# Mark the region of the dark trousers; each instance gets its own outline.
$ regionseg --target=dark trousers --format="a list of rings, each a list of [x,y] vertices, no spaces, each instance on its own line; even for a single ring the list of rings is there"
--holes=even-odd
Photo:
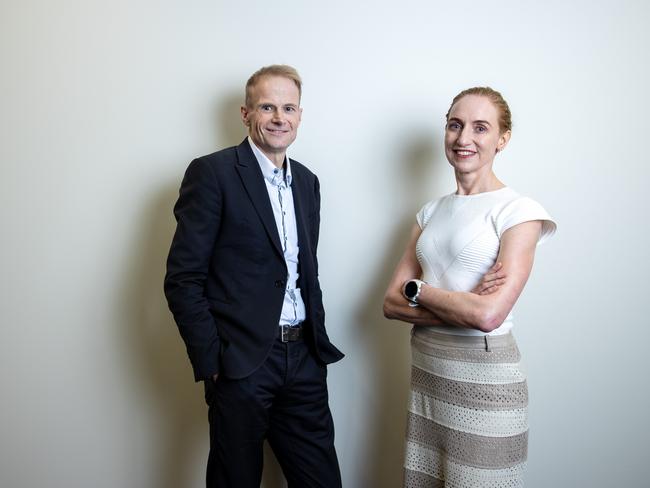
[[[334,445],[334,426],[328,403],[326,366],[316,362],[303,341],[283,343],[278,339],[274,344],[268,358],[256,371],[247,378],[235,380],[219,377],[216,382],[205,381],[210,429],[210,450],[207,472],[207,488],[259,488],[263,470],[263,441],[267,439],[281,467],[290,488],[341,488],[341,477]]]

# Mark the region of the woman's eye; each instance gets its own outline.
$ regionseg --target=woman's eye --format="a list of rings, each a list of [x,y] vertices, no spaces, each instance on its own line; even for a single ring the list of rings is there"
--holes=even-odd
[[[448,124],[448,129],[453,130],[457,130],[461,128],[460,124],[455,122],[453,122]]]
[[[479,133],[483,133],[487,131],[487,128],[483,126],[477,126],[475,130]]]

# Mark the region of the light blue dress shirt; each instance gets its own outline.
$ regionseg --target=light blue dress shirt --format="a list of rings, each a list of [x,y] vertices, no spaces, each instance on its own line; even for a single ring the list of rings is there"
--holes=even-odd
[[[300,289],[296,287],[299,276],[298,271],[298,263],[299,249],[296,220],[293,197],[291,189],[292,178],[290,162],[287,155],[284,169],[277,168],[270,160],[253,142],[249,136],[248,141],[258,162],[263,175],[271,204],[288,272],[284,301],[279,325],[286,325],[295,326],[305,320],[306,315],[304,302],[301,296]]]

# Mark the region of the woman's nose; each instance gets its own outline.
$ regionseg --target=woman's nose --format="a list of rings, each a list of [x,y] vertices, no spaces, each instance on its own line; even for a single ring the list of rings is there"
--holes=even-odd
[[[470,128],[466,126],[467,127],[463,127],[458,136],[457,143],[460,145],[468,145],[470,142]]]

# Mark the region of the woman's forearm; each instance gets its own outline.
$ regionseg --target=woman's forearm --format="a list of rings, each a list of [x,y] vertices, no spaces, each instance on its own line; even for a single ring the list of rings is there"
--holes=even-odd
[[[430,310],[422,306],[412,307],[409,303],[400,293],[394,293],[388,292],[385,297],[383,307],[384,316],[389,319],[399,320],[411,324],[422,326],[427,326],[440,325],[444,323],[439,317]]]
[[[483,296],[467,292],[455,292],[437,288],[424,284],[418,299],[419,304],[446,324],[489,332],[493,330],[502,324],[508,314],[501,311],[495,305],[495,297],[491,295]]]

